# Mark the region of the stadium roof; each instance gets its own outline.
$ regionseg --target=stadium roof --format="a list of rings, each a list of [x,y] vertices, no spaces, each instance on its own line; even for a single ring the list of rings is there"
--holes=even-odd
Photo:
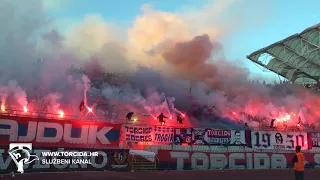
[[[260,65],[265,69],[273,72],[293,82],[318,82],[320,79],[320,24],[318,24],[313,26],[306,29],[300,33],[291,36],[278,42],[272,44],[266,47],[254,52],[246,57],[251,61]]]

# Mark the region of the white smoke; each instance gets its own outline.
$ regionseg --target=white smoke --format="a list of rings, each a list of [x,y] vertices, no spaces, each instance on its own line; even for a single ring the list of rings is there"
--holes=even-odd
[[[58,93],[50,93],[52,94],[48,94],[45,98],[44,96],[45,105],[46,104],[48,108],[47,111],[52,113],[55,114],[60,110],[60,104],[59,100],[60,101],[62,97],[62,94]]]

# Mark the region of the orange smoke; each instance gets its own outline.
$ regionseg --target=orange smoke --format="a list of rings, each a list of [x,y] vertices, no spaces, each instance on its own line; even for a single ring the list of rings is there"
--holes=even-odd
[[[163,54],[163,56],[167,63],[170,64],[170,69],[172,73],[179,77],[186,78],[190,80],[197,80],[201,79],[202,80],[214,77],[216,71],[216,67],[210,62],[211,53],[214,47],[208,35],[203,35],[201,36],[197,36],[190,41],[182,43],[178,43],[172,48],[167,49]]]

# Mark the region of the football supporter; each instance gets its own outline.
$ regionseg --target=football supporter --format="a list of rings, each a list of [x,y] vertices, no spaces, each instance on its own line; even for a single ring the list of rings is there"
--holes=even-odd
[[[294,170],[295,180],[304,180],[304,163],[305,159],[303,154],[301,152],[301,146],[296,146],[296,153],[293,159],[294,166]]]

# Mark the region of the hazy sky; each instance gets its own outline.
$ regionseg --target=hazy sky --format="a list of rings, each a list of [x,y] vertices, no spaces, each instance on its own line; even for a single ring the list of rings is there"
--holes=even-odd
[[[221,18],[215,13],[214,21],[220,20],[225,24],[239,23],[236,21],[232,23],[232,16],[225,18],[230,14],[240,13],[242,17],[241,22],[234,26],[230,26],[233,30],[216,39],[224,44],[224,55],[231,60],[238,60],[249,68],[253,74],[260,74],[269,80],[278,78],[272,73],[263,72],[246,58],[247,55],[274,42],[281,40],[291,35],[302,31],[306,28],[316,24],[320,22],[319,0],[306,0],[302,1],[296,0],[242,0],[228,0],[222,1],[196,0],[124,0],[45,0],[45,5],[48,11],[56,20],[59,27],[63,30],[67,30],[72,21],[80,21],[89,14],[94,14],[102,16],[105,21],[124,28],[129,28],[137,17],[142,14],[141,7],[145,4],[152,5],[153,10],[168,12],[173,13],[196,12],[201,13],[203,7],[208,4],[223,3],[232,4],[221,11]],[[191,24],[195,22],[190,21]]]

